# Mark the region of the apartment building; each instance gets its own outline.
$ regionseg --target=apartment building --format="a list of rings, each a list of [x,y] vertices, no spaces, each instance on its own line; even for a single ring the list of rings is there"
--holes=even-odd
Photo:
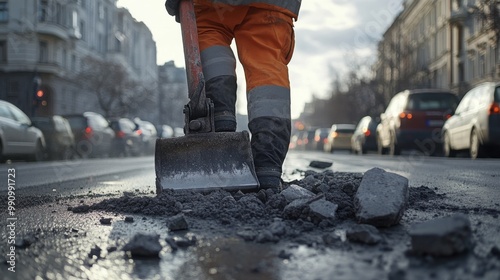
[[[116,6],[117,0],[32,0],[14,1],[0,0],[0,98],[15,104],[29,115],[41,115],[79,113],[86,111],[105,113],[101,108],[96,92],[82,86],[86,82],[79,80],[79,73],[84,69],[87,57],[99,61],[117,63],[124,67],[132,80],[142,85],[145,90],[141,91],[140,104],[133,113],[142,119],[158,121],[158,110],[151,110],[152,106],[157,107],[158,92],[155,88],[158,82],[158,74],[156,62],[156,45],[149,30],[144,23],[136,21],[127,10]],[[43,90],[43,103],[37,102],[36,91]],[[138,93],[131,92],[127,94],[133,95]]]
[[[470,88],[481,82],[500,79],[499,62],[499,49],[494,39],[494,31],[485,29],[479,17],[473,12],[472,7],[477,6],[476,0],[405,0],[403,4],[404,8],[384,34],[382,39],[378,46],[378,60],[374,67],[376,76],[380,89],[385,95],[386,102],[396,93],[407,88],[439,88],[450,89],[462,95]]]

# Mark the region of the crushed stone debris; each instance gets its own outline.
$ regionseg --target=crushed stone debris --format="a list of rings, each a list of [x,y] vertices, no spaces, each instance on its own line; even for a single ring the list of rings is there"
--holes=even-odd
[[[190,219],[194,221],[213,221],[225,226],[235,227],[236,235],[247,241],[272,242],[279,237],[294,238],[298,240],[301,232],[306,232],[318,229],[327,229],[340,222],[348,220],[356,221],[355,216],[354,197],[363,178],[363,173],[336,172],[329,170],[318,172],[311,170],[303,171],[304,179],[285,182],[283,192],[271,189],[265,191],[266,197],[264,201],[256,193],[230,192],[220,189],[204,193],[180,190],[165,190],[157,196],[142,196],[135,194],[129,194],[115,198],[108,198],[91,205],[89,211],[104,211],[118,213],[144,215],[143,220],[148,216],[167,217],[167,227],[171,218],[182,214],[186,222]],[[435,190],[424,186],[409,189],[409,205],[417,205],[433,199],[440,199],[442,195],[437,194]],[[308,198],[299,198],[288,201],[284,194],[294,190],[303,193],[313,194]],[[305,243],[315,243],[310,240],[300,240]],[[310,205],[319,200],[311,209]],[[188,228],[185,224],[179,228]],[[244,230],[247,225],[251,230]],[[195,224],[188,227],[197,228]]]

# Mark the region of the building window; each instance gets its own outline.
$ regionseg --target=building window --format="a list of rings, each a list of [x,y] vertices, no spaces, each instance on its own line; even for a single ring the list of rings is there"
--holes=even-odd
[[[7,62],[7,42],[5,41],[0,41],[0,62]]]
[[[16,98],[20,95],[21,91],[20,89],[20,85],[18,81],[11,81],[9,84],[8,96],[6,97],[11,98]]]
[[[48,43],[44,41],[40,41],[39,44],[39,62],[46,63],[48,62]]]
[[[486,55],[482,54],[479,56],[478,63],[478,76],[481,78],[485,76],[485,67],[486,69],[485,60],[485,56]]]
[[[101,21],[102,20],[105,18],[105,12],[104,5],[101,3],[99,3],[98,6],[98,17]]]
[[[80,23],[80,30],[79,30],[81,35],[81,39],[84,40],[85,40],[85,21],[81,20]]]
[[[41,0],[39,1],[38,10],[38,19],[40,22],[44,22],[48,20],[49,14],[49,7],[48,0]]]
[[[73,54],[71,57],[71,69],[72,71],[76,71],[76,55]]]
[[[4,22],[8,21],[8,1],[6,0],[0,0],[0,22]]]

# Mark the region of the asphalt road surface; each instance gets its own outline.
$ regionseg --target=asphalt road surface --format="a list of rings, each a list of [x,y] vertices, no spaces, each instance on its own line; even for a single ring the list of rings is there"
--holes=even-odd
[[[430,196],[417,201],[406,210],[400,225],[379,230],[384,241],[377,245],[358,244],[345,239],[345,232],[356,223],[352,220],[345,219],[319,225],[303,220],[286,220],[277,215],[261,214],[260,204],[248,194],[244,196],[257,208],[242,208],[244,212],[220,212],[223,216],[210,215],[210,211],[218,211],[224,201],[236,204],[241,202],[223,196],[194,194],[190,197],[175,197],[169,207],[183,210],[189,225],[187,230],[171,232],[166,222],[169,216],[150,211],[147,204],[155,203],[154,164],[152,157],[92,160],[70,162],[16,163],[0,165],[4,182],[0,186],[4,210],[0,212],[0,251],[5,260],[1,266],[0,278],[5,279],[301,279],[500,279],[500,224],[497,219],[500,212],[500,161],[494,159],[474,160],[424,157],[412,154],[396,157],[372,155],[358,156],[345,153],[328,154],[317,152],[302,152],[290,151],[285,166],[285,181],[301,184],[306,170],[322,174],[325,170],[308,167],[311,160],[333,162],[330,168],[339,179],[355,185],[367,170],[376,167],[408,177],[411,190],[426,190]],[[465,253],[448,257],[416,256],[411,254],[408,228],[420,222],[459,212],[468,215],[473,229],[473,247]],[[157,258],[134,258],[123,248],[138,233],[158,235],[161,248]],[[276,235],[266,238],[267,229],[275,222],[282,223],[287,233],[276,239]],[[134,202],[135,212],[127,212],[121,205]],[[78,206],[90,205],[90,209],[80,212],[74,211]],[[205,202],[222,203],[214,208]],[[8,186],[15,188],[15,192],[8,195]],[[16,201],[9,210],[8,200]],[[11,240],[17,244],[12,247]]]

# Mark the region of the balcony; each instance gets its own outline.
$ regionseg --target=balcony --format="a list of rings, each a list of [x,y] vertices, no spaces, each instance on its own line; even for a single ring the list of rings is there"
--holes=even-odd
[[[65,27],[59,24],[53,22],[47,21],[43,22],[39,22],[37,26],[37,31],[39,34],[43,34],[51,36],[58,38],[62,40],[66,40],[69,38],[68,35],[68,29]]]

